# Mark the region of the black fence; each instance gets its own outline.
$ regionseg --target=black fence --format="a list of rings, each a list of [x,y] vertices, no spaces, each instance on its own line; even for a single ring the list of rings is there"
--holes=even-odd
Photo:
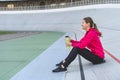
[[[35,0],[32,0],[28,1],[9,1],[5,2],[7,1],[3,2],[0,2],[0,10],[3,11],[7,11],[11,10],[9,11],[16,10],[39,10],[48,9],[63,8],[69,7],[80,6],[88,5],[101,4],[120,4],[120,0],[58,0],[52,1],[54,0],[45,1]]]

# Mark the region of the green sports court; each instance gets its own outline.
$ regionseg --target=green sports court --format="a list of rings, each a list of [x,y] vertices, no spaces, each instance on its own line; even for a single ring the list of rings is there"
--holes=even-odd
[[[16,39],[4,40],[0,41],[0,80],[8,80],[23,68],[39,55],[49,47],[57,40],[63,35],[63,33],[57,32],[41,32],[37,34],[36,34],[23,37],[15,38]],[[5,33],[13,35],[14,33],[11,34],[11,32],[1,32],[3,37],[5,35],[7,34]]]

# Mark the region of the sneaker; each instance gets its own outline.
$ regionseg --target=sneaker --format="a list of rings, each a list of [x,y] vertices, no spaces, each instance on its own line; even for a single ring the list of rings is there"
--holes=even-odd
[[[65,68],[59,67],[51,71],[54,72],[63,72],[68,70]]]

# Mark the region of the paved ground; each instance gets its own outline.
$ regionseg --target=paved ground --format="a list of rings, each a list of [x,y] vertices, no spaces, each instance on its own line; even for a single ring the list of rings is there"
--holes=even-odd
[[[57,73],[52,73],[52,69],[56,68],[55,65],[55,64],[59,62],[63,59],[64,59],[67,54],[67,52],[64,42],[64,36],[61,38],[52,45],[40,55],[35,59],[28,65],[14,76],[14,77],[10,79],[12,80],[60,80],[64,79],[64,74],[66,73],[61,73],[55,74]]]
[[[28,65],[14,76],[11,80],[40,80],[38,79],[45,80],[78,80],[82,80],[80,74],[80,72],[78,58],[77,56],[76,60],[68,67],[68,71],[67,72],[59,73],[54,73],[50,72],[56,67],[54,67],[56,63],[57,63],[63,59],[68,55],[68,51],[65,46],[64,41],[64,35],[62,38],[57,41],[50,47],[40,55]],[[82,64],[84,72],[85,78],[85,80],[119,80],[120,78],[118,74],[120,74],[119,68],[120,66],[118,62],[113,59],[115,58],[113,58],[106,53],[106,59],[105,57],[106,63],[97,65],[94,65],[88,61],[84,60],[86,59],[81,58],[82,60]],[[109,50],[112,54],[113,55],[119,59],[117,55],[119,55],[118,53],[114,53],[111,51],[115,51],[110,49],[115,47],[120,44],[114,44],[116,43],[114,39],[115,38],[117,38],[119,31],[117,32],[113,30],[103,29],[101,29],[104,37],[102,38],[101,39],[103,43],[105,49]],[[110,36],[108,36],[108,32],[109,32],[111,36],[114,32],[114,36],[115,35],[113,39],[109,39],[112,37]],[[74,34],[67,34],[65,35],[70,35],[74,40],[75,38]],[[77,36],[77,38],[79,38],[83,35],[78,33]],[[112,41],[114,43],[109,43],[110,40],[110,42]],[[110,48],[109,45],[112,45]],[[44,71],[44,75],[43,73]]]
[[[45,50],[52,44],[61,36],[63,35],[63,33],[51,32],[43,32],[39,34],[35,32],[36,33],[22,33],[12,34],[11,36],[7,35],[5,37],[4,35],[4,41],[0,41],[0,80],[8,80],[14,75],[18,72],[28,64],[39,55]],[[7,36],[7,37],[9,36],[9,40],[5,38]],[[2,37],[3,39],[3,36]]]

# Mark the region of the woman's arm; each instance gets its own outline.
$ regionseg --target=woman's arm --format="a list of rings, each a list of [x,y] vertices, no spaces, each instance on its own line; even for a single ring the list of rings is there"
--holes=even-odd
[[[78,47],[82,49],[84,49],[92,40],[94,36],[94,33],[92,32],[88,32],[86,36],[82,37],[84,38],[79,41],[73,41],[75,40],[70,41],[72,42],[72,46],[74,47]]]
[[[72,46],[73,42],[75,44],[79,42],[80,41],[71,40],[70,42],[66,42],[67,47],[68,46]]]
[[[80,41],[72,40],[71,41],[72,43],[76,43]]]

